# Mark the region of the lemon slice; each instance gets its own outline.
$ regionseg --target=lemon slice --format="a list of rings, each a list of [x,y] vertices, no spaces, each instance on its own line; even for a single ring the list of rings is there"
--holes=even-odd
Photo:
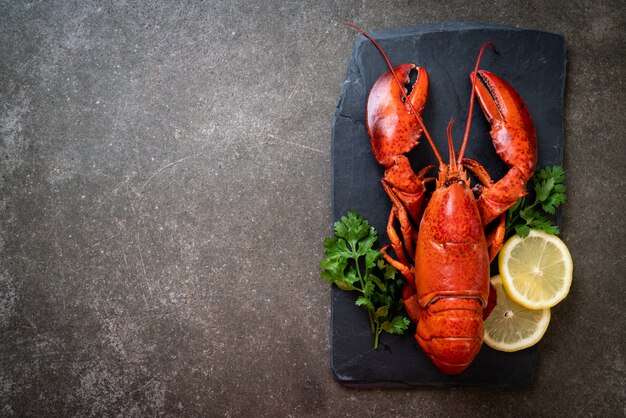
[[[550,319],[550,309],[534,310],[528,309],[516,303],[508,297],[503,288],[501,276],[495,276],[490,280],[497,293],[497,305],[484,322],[485,333],[484,338],[485,343],[496,350],[510,352],[521,350],[536,344],[543,336],[548,326]]]
[[[526,238],[514,236],[504,244],[499,254],[498,263],[503,284],[510,298],[516,302],[530,309],[539,309],[550,308],[565,298],[569,291],[572,279],[573,265],[571,256],[565,244],[556,236],[532,229]]]

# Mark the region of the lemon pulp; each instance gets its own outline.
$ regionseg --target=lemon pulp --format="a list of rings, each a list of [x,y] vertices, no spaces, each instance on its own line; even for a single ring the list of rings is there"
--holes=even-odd
[[[518,303],[529,309],[542,309],[552,307],[565,298],[569,291],[572,279],[573,265],[570,253],[564,243],[557,237],[538,230],[532,230],[526,238],[514,236],[505,243],[500,252],[498,261],[502,282],[509,296]]]
[[[523,307],[509,298],[504,289],[500,276],[494,276],[491,281],[497,293],[497,305],[484,323],[485,332],[484,341],[488,346],[500,351],[512,352],[527,348],[537,343],[542,337],[547,329],[550,319],[550,309],[533,310]]]

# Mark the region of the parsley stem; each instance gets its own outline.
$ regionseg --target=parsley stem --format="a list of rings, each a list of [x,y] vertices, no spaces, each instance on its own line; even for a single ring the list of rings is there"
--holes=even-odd
[[[368,309],[367,312],[370,316],[370,327],[373,333],[378,329],[378,318],[374,318],[374,311],[373,313],[371,309]],[[377,337],[374,341],[374,348],[375,350],[378,345],[378,341],[375,340],[379,339]]]
[[[365,292],[365,284],[361,273],[359,264],[358,259],[358,255],[356,255],[352,258],[355,262],[357,274],[361,287],[363,295]],[[373,318],[373,314],[370,308],[367,309],[368,313],[369,320],[371,331],[371,332],[375,332],[375,328]],[[356,246],[352,246],[354,252]]]
[[[374,349],[377,350],[379,341],[379,336],[382,330],[380,327],[380,323],[377,323],[375,333]]]

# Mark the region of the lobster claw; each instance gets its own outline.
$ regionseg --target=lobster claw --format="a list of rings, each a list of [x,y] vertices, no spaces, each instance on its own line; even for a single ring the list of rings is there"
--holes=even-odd
[[[422,132],[409,106],[405,101],[401,88],[390,71],[380,77],[373,86],[370,92],[367,105],[367,128],[375,158],[379,163],[387,168],[394,164],[396,157],[407,153],[417,145]],[[409,100],[416,112],[421,113],[426,103],[428,86],[428,77],[425,70],[412,64],[402,64],[394,68],[397,79],[405,86],[409,85],[411,71],[417,70],[417,78],[408,95]]]
[[[535,128],[527,108],[517,91],[499,76],[481,69],[478,73],[478,79],[475,85],[475,91],[484,114],[491,126],[490,136],[497,153],[509,168],[505,176],[496,183],[486,184],[478,201],[478,207],[484,224],[486,225],[514,204],[518,199],[526,194],[525,186],[529,179],[533,176],[537,161],[537,144]],[[472,83],[474,79],[473,72],[470,76]]]

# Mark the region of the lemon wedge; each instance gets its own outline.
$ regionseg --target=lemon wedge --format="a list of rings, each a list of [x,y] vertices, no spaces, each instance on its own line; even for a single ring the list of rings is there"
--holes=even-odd
[[[489,346],[500,351],[512,352],[527,348],[537,343],[543,336],[548,327],[550,319],[550,309],[531,310],[523,307],[509,298],[503,288],[501,276],[495,276],[490,280],[497,293],[497,305],[484,322],[485,333],[484,342]]]
[[[565,244],[556,236],[537,230],[531,230],[526,239],[514,235],[504,244],[499,253],[498,264],[503,285],[509,297],[519,304],[530,309],[543,309],[552,307],[562,300],[567,296],[572,282],[573,264],[571,256]]]

